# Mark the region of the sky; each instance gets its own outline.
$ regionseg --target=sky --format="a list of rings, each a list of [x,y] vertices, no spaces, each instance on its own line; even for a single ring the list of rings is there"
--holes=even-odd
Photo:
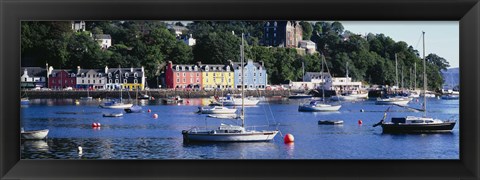
[[[378,34],[382,33],[387,36],[391,37],[395,42],[403,41],[410,45],[415,49],[419,51],[422,57],[422,44],[421,35],[423,30],[425,33],[425,51],[426,55],[433,53],[446,59],[449,63],[451,68],[459,67],[459,21],[340,21],[346,30],[348,30],[354,33],[364,35],[370,33]],[[185,24],[192,21],[181,21]]]
[[[449,63],[451,68],[459,67],[459,21],[340,21],[346,30],[348,30],[356,34],[360,34],[364,35],[370,33],[378,34],[382,33],[387,36],[391,37],[395,42],[403,41],[410,45],[415,49],[419,51],[419,52],[422,57],[422,41],[421,36],[423,30],[425,33],[425,51],[426,55],[433,53],[446,59]]]

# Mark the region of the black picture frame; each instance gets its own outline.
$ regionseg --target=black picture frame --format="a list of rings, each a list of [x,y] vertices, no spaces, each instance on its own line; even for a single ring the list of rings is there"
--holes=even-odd
[[[0,179],[97,179],[101,178],[120,179],[238,179],[455,179],[476,179],[480,178],[479,153],[479,81],[480,5],[477,0],[355,0],[178,0],[115,0],[1,0],[0,5],[0,40],[1,44],[0,79]],[[330,20],[451,20],[460,22],[460,71],[462,96],[460,98],[460,160],[20,160],[19,142],[20,88],[20,21],[25,20],[268,20],[266,19]]]

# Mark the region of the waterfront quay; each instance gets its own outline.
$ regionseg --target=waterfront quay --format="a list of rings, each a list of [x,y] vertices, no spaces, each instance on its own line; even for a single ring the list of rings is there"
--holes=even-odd
[[[68,98],[77,99],[81,97],[85,97],[90,96],[93,98],[118,98],[120,95],[120,90],[89,90],[91,91],[83,90],[50,90],[46,91],[36,90],[22,90],[21,94],[33,99],[59,99]],[[227,94],[241,94],[241,89],[223,90],[191,90],[159,89],[151,89],[147,90],[138,91],[138,95],[142,94],[146,94],[155,98],[162,98],[175,96],[179,96],[183,98],[206,98],[214,96],[223,96]],[[297,93],[297,91],[291,90],[245,90],[245,96],[264,97],[272,97],[277,96],[288,97],[292,93]],[[137,91],[133,90],[122,90],[122,98],[126,99],[128,98],[135,99]]]

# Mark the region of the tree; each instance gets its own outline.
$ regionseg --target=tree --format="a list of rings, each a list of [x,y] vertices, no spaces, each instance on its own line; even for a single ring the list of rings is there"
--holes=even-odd
[[[193,49],[194,57],[196,61],[201,61],[205,63],[220,64],[225,64],[229,60],[238,60],[240,56],[239,55],[240,50],[239,50],[241,42],[240,38],[236,36],[229,32],[214,32],[197,39],[197,43]]]
[[[312,35],[313,29],[312,24],[308,22],[305,21],[301,21],[300,24],[302,26],[303,32],[303,40],[310,40]]]

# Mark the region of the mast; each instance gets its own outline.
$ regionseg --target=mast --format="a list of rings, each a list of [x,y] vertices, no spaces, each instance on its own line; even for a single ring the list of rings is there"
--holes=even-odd
[[[423,104],[424,116],[426,116],[426,93],[427,85],[426,68],[425,51],[425,41],[424,37],[425,33],[426,32],[422,31],[423,47],[423,70],[424,76],[423,74],[424,80],[424,86],[423,84],[424,92],[424,100]]]
[[[346,83],[347,83],[345,87],[346,87],[346,90],[348,86],[348,90],[350,90],[349,84],[348,73],[348,61],[346,61]],[[344,93],[348,93],[348,91],[346,92]]]
[[[325,60],[324,56],[323,55],[322,53],[322,61],[321,65],[322,63],[321,70],[321,78],[323,82],[322,93],[322,100],[324,104],[325,102],[325,92],[324,94],[325,82],[326,84],[323,73],[324,72],[324,68],[323,64]]]
[[[122,78],[121,68],[119,64],[119,74],[120,80],[119,78],[120,90],[120,101],[121,103],[123,98],[122,97],[123,92],[122,91],[123,88],[121,86],[122,82],[121,78],[122,80],[121,76]]]
[[[414,64],[414,90],[416,90],[417,81],[416,83],[417,80],[416,71],[416,61]]]
[[[395,68],[396,72],[396,84],[397,88],[399,88],[398,77],[398,64],[397,59],[397,55],[395,52],[395,66],[396,70]]]
[[[405,68],[403,67],[402,66],[401,73],[401,82],[402,92],[405,87],[404,82],[404,74],[403,73]]]
[[[242,82],[241,80],[242,88],[241,86],[242,104],[241,113],[242,127],[245,127],[244,112],[244,35],[242,32],[242,36],[241,49],[240,47],[241,51],[240,57],[241,59],[241,64]]]

